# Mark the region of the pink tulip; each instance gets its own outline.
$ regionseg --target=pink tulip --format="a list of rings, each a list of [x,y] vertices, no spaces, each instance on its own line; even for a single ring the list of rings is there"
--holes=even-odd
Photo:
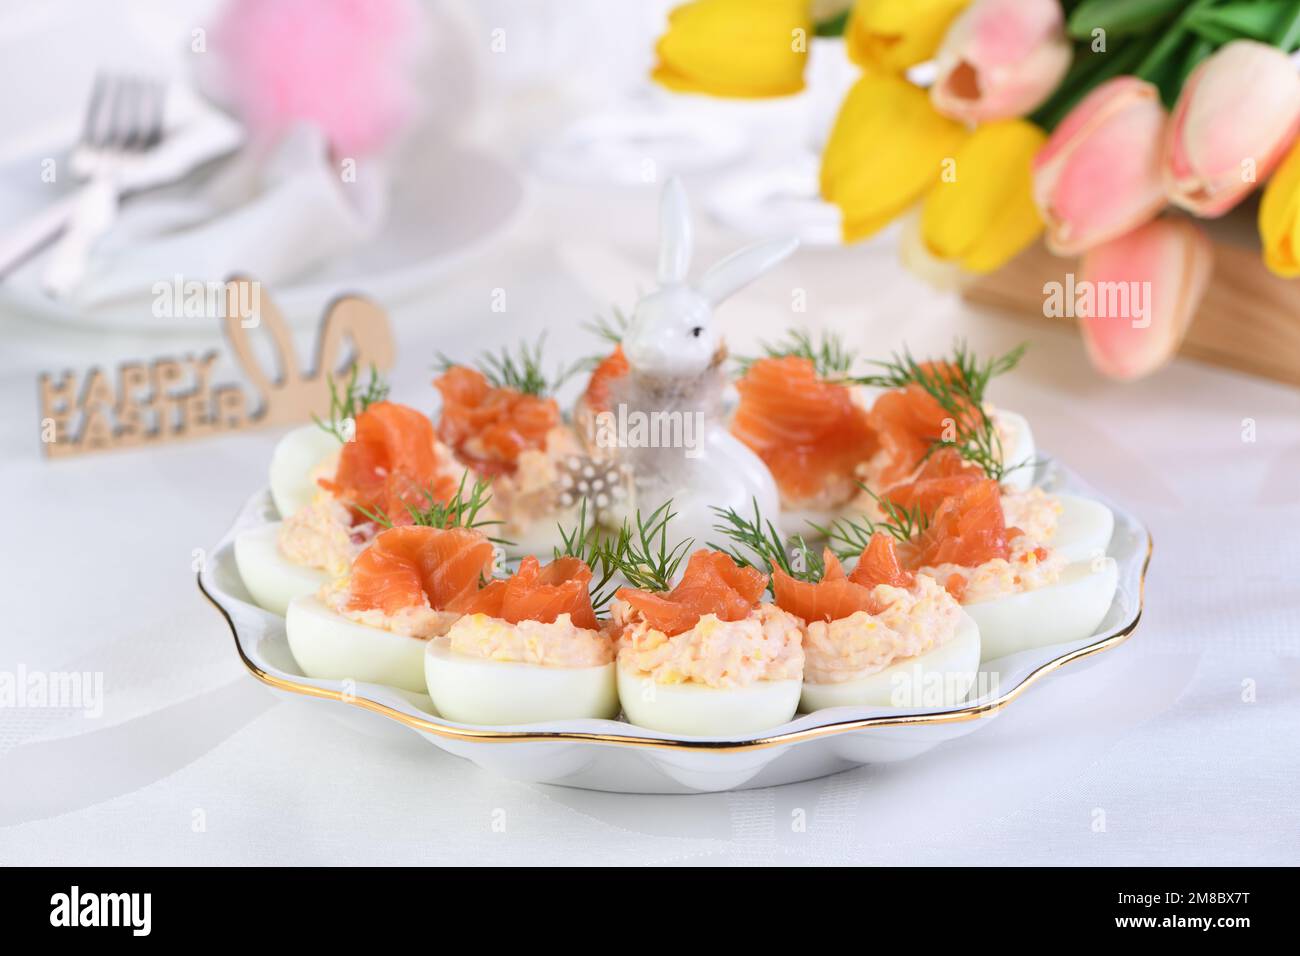
[[[1071,62],[1072,48],[1064,33],[1063,15],[1058,0],[976,0],[949,28],[936,57],[937,76],[931,90],[932,103],[939,112],[951,118],[974,123],[1023,116],[1042,104],[1063,78]]]
[[[1284,154],[1300,126],[1300,73],[1279,48],[1252,41],[1238,40],[1226,44],[1199,65],[1188,77],[1170,118],[1163,149],[1164,182],[1169,200],[1201,217],[1216,217],[1228,211],[1265,179]]]
[[[1076,310],[1090,358],[1098,370],[1114,379],[1134,379],[1150,373],[1168,361],[1179,347],[1204,294],[1213,268],[1212,244],[1201,227],[1187,218],[1164,216],[1086,252],[1080,264],[1077,286],[1092,296],[1089,304],[1079,299]]]
[[[1161,139],[1166,118],[1156,87],[1135,77],[1123,76],[1104,82],[1087,95],[1060,123],[1034,161],[1034,196],[1047,227],[1046,237],[1049,248],[1061,255],[1071,255],[1130,231],[1154,216],[1165,203],[1159,160]]]

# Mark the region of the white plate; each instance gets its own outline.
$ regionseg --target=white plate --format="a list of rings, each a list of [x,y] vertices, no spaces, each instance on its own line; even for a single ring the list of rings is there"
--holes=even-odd
[[[312,325],[319,321],[321,304],[333,300],[342,292],[355,291],[390,305],[423,288],[468,257],[509,226],[524,201],[525,189],[522,179],[501,162],[472,147],[427,139],[403,152],[403,161],[393,169],[389,213],[380,235],[295,281],[274,288],[275,301],[290,323]],[[149,294],[88,311],[48,296],[38,283],[48,250],[23,264],[0,285],[0,309],[72,325],[106,329],[159,329],[175,333],[176,320],[155,318]],[[15,221],[36,209],[30,196],[46,202],[59,198],[56,194],[8,185],[19,177],[29,178],[38,161],[29,160],[0,168],[0,207]],[[215,318],[202,332],[216,334],[220,326]]]
[[[799,716],[759,737],[684,737],[642,729],[621,721],[584,719],[504,728],[458,724],[438,718],[428,698],[373,684],[344,686],[343,682],[305,678],[288,650],[283,619],[254,605],[240,580],[233,556],[234,535],[277,517],[266,490],[252,497],[199,575],[199,588],[228,621],[240,658],[251,674],[281,694],[323,700],[336,715],[356,719],[365,730],[403,734],[412,729],[443,750],[464,757],[489,770],[514,779],[617,792],[692,793],[769,786],[811,779],[863,764],[904,760],[977,730],[1031,686],[1065,665],[1073,672],[1097,654],[1122,642],[1136,629],[1141,613],[1143,579],[1152,548],[1149,532],[1135,516],[1110,501],[1116,524],[1108,551],[1119,566],[1119,583],[1114,602],[1097,633],[1084,640],[1026,651],[984,663],[970,699],[952,709],[837,707]],[[1045,488],[1100,498],[1071,472],[1047,457],[1039,464],[1035,483]]]

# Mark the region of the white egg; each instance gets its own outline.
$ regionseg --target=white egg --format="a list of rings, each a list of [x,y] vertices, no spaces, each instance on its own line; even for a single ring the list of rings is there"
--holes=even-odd
[[[507,557],[513,558],[531,555],[546,557],[552,555],[555,549],[564,545],[560,527],[570,532],[577,528],[579,521],[578,508],[557,511],[553,514],[540,517],[522,528],[509,525],[490,526],[485,529],[488,534],[509,541],[502,547]]]
[[[274,449],[270,464],[269,477],[272,499],[281,517],[288,517],[310,503],[319,489],[311,473],[324,461],[339,450],[341,446],[337,438],[315,424],[293,429],[281,438]]]
[[[338,614],[314,596],[298,597],[289,604],[286,616],[286,632],[291,652],[305,674],[316,678],[385,684],[410,691],[423,692],[425,688],[424,663],[425,639],[403,635],[353,621]]]
[[[1018,413],[1003,409],[996,409],[992,416],[996,424],[1011,431],[1011,442],[1003,448],[1002,461],[1006,467],[1014,469],[1005,475],[1002,485],[1020,491],[1027,490],[1033,483],[1035,468],[1034,460],[1036,451],[1032,430],[1026,418]]]
[[[981,662],[1024,650],[1083,639],[1094,634],[1110,607],[1117,587],[1118,569],[1114,558],[1106,557],[1095,561],[1079,561],[1066,566],[1057,583],[1031,590],[963,605],[964,609],[978,624],[981,643]]]
[[[618,666],[618,693],[625,718],[634,725],[671,733],[695,736],[726,736],[763,732],[789,721],[797,711],[802,685],[800,680],[760,681],[740,688],[716,688],[694,683],[662,684]]]
[[[828,528],[839,518],[859,519],[863,510],[851,504],[838,509],[823,510],[803,509],[788,510],[782,509],[778,516],[777,523],[782,533],[788,536],[800,535],[808,540],[820,537],[813,526]],[[752,513],[741,513],[747,518]]]
[[[1094,500],[1066,494],[1055,494],[1063,507],[1049,546],[1068,562],[1091,560],[1094,556],[1104,555],[1113,532],[1114,516],[1107,506]]]
[[[441,716],[456,722],[486,725],[516,725],[580,718],[615,718],[620,711],[614,675],[615,663],[585,667],[552,667],[527,663],[490,660],[453,651],[447,636],[430,640],[424,654],[424,677],[429,694]]]
[[[236,536],[234,549],[237,567],[243,582],[256,603],[265,609],[284,616],[289,603],[295,598],[316,593],[330,578],[324,571],[296,564],[287,559],[278,547],[278,537],[282,522],[273,522],[268,524],[241,532]]]
[[[856,680],[837,683],[815,684],[804,681],[799,710],[806,712],[837,706],[896,707],[954,707],[964,700],[978,673],[981,653],[980,631],[973,618],[963,613],[957,631],[951,639],[929,652],[901,660],[878,672]]]

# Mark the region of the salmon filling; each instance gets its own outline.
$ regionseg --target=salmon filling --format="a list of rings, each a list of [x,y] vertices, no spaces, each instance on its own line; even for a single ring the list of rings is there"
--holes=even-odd
[[[753,567],[742,567],[722,552],[702,548],[692,554],[679,584],[663,595],[630,588],[619,589],[613,611],[614,629],[618,636],[618,666],[661,684],[694,683],[716,688],[744,687],[760,680],[798,679],[804,665],[799,622],[776,606],[758,603],[767,585],[767,576]]]
[[[568,612],[563,612],[552,621],[523,620],[513,623],[483,613],[469,613],[459,618],[447,633],[452,651],[489,660],[523,663],[552,667],[588,667],[606,665],[614,659],[614,642],[609,635],[598,630],[576,625]]]
[[[329,495],[321,493],[310,504],[283,520],[277,538],[278,549],[287,560],[298,565],[324,571],[335,577],[346,574],[353,561],[370,540],[374,529],[372,524],[351,525],[352,516],[348,507]]]
[[[880,584],[871,589],[871,600],[879,609],[875,613],[863,610],[833,621],[816,620],[807,623],[804,635],[805,681],[816,684],[839,683],[860,679],[883,670],[893,664],[931,651],[947,643],[956,635],[962,616],[960,606],[936,580],[919,573],[911,589]]]
[[[711,613],[701,616],[691,628],[670,636],[650,625],[632,606],[622,601],[615,601],[614,620],[618,634],[618,667],[659,684],[693,683],[713,688],[734,688],[750,686],[760,681],[799,680],[805,666],[800,622],[791,615],[768,603],[752,608],[743,619],[723,620]]]

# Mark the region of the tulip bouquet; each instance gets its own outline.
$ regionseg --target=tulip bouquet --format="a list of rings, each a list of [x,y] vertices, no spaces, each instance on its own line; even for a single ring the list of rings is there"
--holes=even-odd
[[[810,35],[843,35],[849,56],[863,71],[842,104],[821,158],[820,193],[841,210],[844,241],[858,241],[903,218],[903,260],[925,276],[951,282],[997,270],[1042,236],[1052,253],[1082,257],[1071,285],[1091,289],[1138,284],[1148,292],[1140,309],[1116,315],[1094,296],[1076,310],[1093,364],[1115,378],[1135,378],[1156,369],[1176,351],[1203,295],[1213,267],[1213,247],[1198,219],[1221,217],[1265,183],[1257,215],[1264,262],[1278,276],[1300,277],[1300,67],[1292,55],[1300,45],[1300,0],[841,0],[697,0],[674,9],[659,47],[654,79],[674,90],[724,96],[776,96],[800,91]]]

